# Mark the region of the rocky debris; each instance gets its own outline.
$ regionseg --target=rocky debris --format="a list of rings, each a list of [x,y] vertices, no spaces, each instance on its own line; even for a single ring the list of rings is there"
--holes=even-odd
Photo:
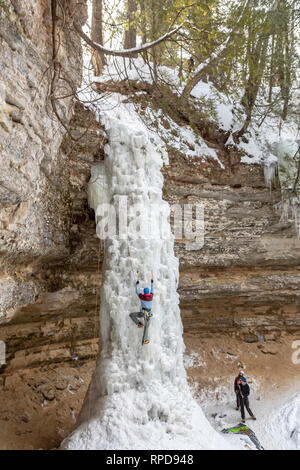
[[[68,384],[67,380],[63,379],[60,379],[55,382],[55,388],[58,390],[65,390],[67,388]]]
[[[21,420],[25,423],[28,423],[30,421],[30,417],[29,419],[28,415],[24,414],[25,415],[21,416]]]
[[[4,137],[6,133],[10,132],[12,125],[12,123],[10,117],[11,110],[10,106],[6,103],[5,96],[5,91],[3,87],[4,86],[0,86],[0,136]]]
[[[61,364],[47,366],[19,371],[5,376],[5,384],[0,390],[0,449],[52,449],[57,448],[63,438],[71,432],[87,389],[94,366],[94,362],[87,362],[76,367],[65,366]]]
[[[50,401],[54,400],[55,396],[55,389],[53,386],[49,385],[43,385],[40,389],[40,390],[42,394],[45,399]]]
[[[266,344],[260,348],[260,350],[263,354],[267,354],[276,355],[278,354],[280,349],[280,345],[278,344],[272,343],[268,343]]]

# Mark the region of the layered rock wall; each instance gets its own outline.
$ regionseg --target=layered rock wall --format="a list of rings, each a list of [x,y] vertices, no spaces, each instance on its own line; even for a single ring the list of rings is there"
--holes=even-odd
[[[3,368],[10,366],[20,368],[41,363],[75,357],[73,345],[76,340],[83,341],[82,333],[77,334],[79,319],[72,323],[70,316],[91,316],[90,308],[94,309],[94,304],[89,296],[94,297],[96,280],[92,269],[98,263],[93,257],[93,248],[98,249],[93,242],[94,228],[87,206],[85,185],[89,177],[91,163],[100,158],[99,147],[103,148],[103,138],[101,130],[95,122],[89,127],[91,116],[83,110],[73,135],[75,139],[84,134],[79,144],[66,135],[66,131],[54,114],[51,104],[51,82],[53,78],[53,36],[51,0],[2,0],[0,4],[0,258],[0,339],[6,343],[6,363]],[[63,122],[72,127],[74,110],[74,99],[67,84],[71,83],[74,89],[80,85],[82,52],[80,39],[69,26],[64,28],[61,11],[57,8],[56,60],[61,73],[55,89],[55,96],[69,95],[62,99],[55,99],[57,109]],[[72,1],[68,2],[69,10],[79,23],[86,20],[86,1]],[[88,252],[84,245],[89,233],[93,233]],[[84,328],[91,334],[89,318]],[[61,343],[60,347],[52,347],[52,342]],[[84,226],[79,234],[78,222]],[[86,293],[83,301],[81,293],[84,289]],[[79,258],[80,268],[76,266]]]
[[[186,251],[183,243],[179,241],[176,245],[176,253],[180,260],[180,288],[181,310],[185,331],[194,333],[199,336],[230,335],[250,342],[272,340],[278,339],[284,331],[292,334],[299,333],[300,325],[300,241],[296,234],[292,221],[283,223],[275,207],[280,198],[279,191],[273,188],[271,192],[264,182],[263,169],[258,165],[229,165],[228,156],[224,155],[225,171],[213,163],[209,165],[193,159],[184,159],[171,155],[171,166],[165,169],[165,194],[170,203],[183,204],[200,204],[204,205],[205,229],[205,245],[200,251]]]

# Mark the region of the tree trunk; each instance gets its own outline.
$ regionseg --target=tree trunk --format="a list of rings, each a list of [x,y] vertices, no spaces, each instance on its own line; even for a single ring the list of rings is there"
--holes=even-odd
[[[268,46],[271,34],[272,34],[272,25],[273,18],[271,13],[275,11],[278,7],[278,0],[276,0],[273,4],[261,26],[261,34],[257,35],[252,29],[252,23],[250,17],[248,37],[247,52],[249,70],[249,74],[245,88],[244,96],[241,101],[246,110],[246,119],[241,129],[233,134],[234,141],[237,141],[247,130],[252,118],[252,113],[265,71]],[[272,42],[272,48],[274,45]],[[253,13],[256,14],[255,10]]]
[[[290,98],[291,78],[291,70],[292,62],[291,58],[292,52],[290,47],[289,34],[289,23],[285,24],[284,37],[284,52],[283,75],[283,79],[281,83],[281,90],[283,101],[282,120],[286,120],[287,116]]]
[[[289,56],[288,45],[286,45],[286,49],[285,56],[286,59],[285,66],[284,80],[281,87],[282,96],[284,101],[283,100],[282,120],[286,120],[287,116],[290,97],[291,76],[290,71],[288,60]]]
[[[145,0],[140,0],[141,21],[141,26],[142,42],[144,45],[147,41],[147,22],[145,4]],[[142,55],[145,61],[147,61],[148,55],[146,50]]]
[[[214,54],[213,58],[209,60],[205,61],[202,68],[193,76],[188,81],[182,93],[182,98],[188,98],[193,88],[208,74],[209,74],[212,68],[217,68],[219,62],[223,60],[227,53],[229,47],[232,43],[235,37],[235,33],[239,30],[240,26],[243,22],[244,17],[248,14],[248,11],[252,0],[245,1],[240,15],[234,27],[233,27],[227,40],[216,55]]]
[[[269,90],[268,101],[270,105],[272,101],[273,86],[274,82],[274,52],[275,36],[273,31],[272,36],[271,57],[270,66],[269,88]]]
[[[136,47],[136,39],[137,33],[136,20],[137,8],[137,4],[136,0],[128,0],[127,7],[127,16],[128,24],[127,28],[125,32],[124,45],[124,49],[131,49]],[[137,53],[136,56],[137,58]]]
[[[103,36],[102,13],[102,0],[93,0],[92,9],[92,18],[91,39],[95,42],[103,46]],[[95,76],[101,75],[105,62],[105,58],[103,53],[93,50],[92,61]]]
[[[155,0],[152,0],[152,16],[151,35],[152,36],[151,39],[153,41],[155,39],[157,26],[156,19],[156,7]],[[153,49],[152,52],[153,65],[154,79],[157,84],[158,81],[157,60],[157,58],[156,49]]]
[[[246,119],[242,127],[239,131],[234,134],[234,139],[236,140],[244,134],[247,130],[251,121],[253,108],[255,104],[265,69],[266,57],[269,39],[269,35],[265,35],[267,36],[262,40],[261,38],[257,38],[256,47],[252,48],[252,53],[250,58],[249,75],[245,89],[244,95],[241,101],[245,108],[246,112]]]

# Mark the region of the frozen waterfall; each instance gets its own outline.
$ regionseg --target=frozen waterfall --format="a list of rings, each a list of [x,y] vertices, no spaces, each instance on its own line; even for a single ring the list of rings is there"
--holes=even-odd
[[[62,443],[64,449],[218,449],[231,447],[227,441],[212,428],[190,392],[183,363],[183,332],[177,291],[178,271],[178,261],[174,254],[174,241],[167,218],[169,206],[162,198],[163,178],[161,174],[162,158],[150,141],[147,130],[141,122],[108,116],[103,120],[109,137],[105,150],[105,161],[93,168],[89,189],[89,201],[95,211],[98,235],[103,235],[104,228],[101,224],[106,208],[110,224],[114,225],[114,214],[118,214],[117,227],[128,217],[128,233],[112,234],[104,242],[103,284],[101,291],[100,326],[100,354],[76,430]],[[154,273],[155,292],[153,308],[154,315],[150,327],[150,344],[141,346],[143,330],[136,327],[129,317],[129,313],[139,310],[139,301],[135,293],[136,272],[141,272],[141,287],[149,286],[152,269]],[[149,227],[151,215],[150,207],[155,207],[156,220],[164,219],[163,230],[153,229],[143,232],[143,227]],[[139,237],[134,236],[135,229],[142,231]],[[126,199],[128,208],[121,206]],[[110,209],[102,204],[111,204]]]

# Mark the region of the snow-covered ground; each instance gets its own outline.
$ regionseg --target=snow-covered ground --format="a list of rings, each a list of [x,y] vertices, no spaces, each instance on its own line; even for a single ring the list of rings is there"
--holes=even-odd
[[[124,80],[128,80],[144,82],[152,85],[154,79],[152,67],[146,64],[142,58],[128,58],[112,57],[105,68],[104,68],[102,76],[92,78],[96,82],[103,83],[111,80],[116,82]],[[179,92],[181,91],[182,87],[177,71],[165,66],[160,66],[158,69],[158,76],[160,81],[168,84],[175,88]]]
[[[289,398],[278,400],[278,403],[273,403],[264,410],[267,414],[266,419],[258,423],[257,427],[262,435],[262,439],[266,441],[266,445],[270,448],[284,450],[300,450],[300,392]]]
[[[269,105],[266,101],[263,96],[260,96],[256,108],[254,109],[252,121],[246,134],[245,139],[241,139],[237,145],[239,149],[244,155],[241,160],[242,163],[257,164],[261,164],[267,167],[271,166],[278,161],[278,145],[280,141],[287,141],[296,142],[300,140],[300,131],[299,124],[291,117],[284,121],[273,111],[267,111]],[[246,116],[243,108],[240,104],[241,95],[237,92],[235,97],[229,96],[217,90],[213,83],[209,82],[199,82],[194,88],[191,93],[192,96],[208,107],[210,105],[215,109],[216,115],[211,116],[220,129],[230,132],[226,145],[228,146],[233,145],[233,141],[232,134],[241,128],[241,123],[245,120]],[[279,89],[275,88],[274,93],[280,93]],[[298,95],[297,99],[299,102],[300,98]],[[265,117],[263,113],[267,114]]]
[[[225,94],[218,91],[211,82],[206,82],[200,81],[193,89],[191,93],[192,96],[201,102],[207,105],[210,104],[216,112],[215,120],[219,127],[225,131],[229,131],[233,128],[235,115],[234,110],[235,103],[227,96]]]
[[[122,115],[125,120],[135,121],[147,129],[151,141],[155,146],[156,150],[162,155],[164,163],[168,163],[168,150],[170,147],[174,150],[187,157],[199,157],[203,160],[209,158],[218,162],[221,167],[223,167],[222,163],[219,159],[215,149],[208,146],[204,139],[189,126],[181,126],[176,123],[168,116],[163,114],[161,110],[147,106],[145,110],[141,105],[128,102],[127,97],[118,93],[107,93],[101,96],[94,89],[92,84],[95,82],[106,82],[111,76],[116,80],[121,80],[131,70],[124,67],[127,63],[124,59],[114,62],[106,67],[103,74],[99,77],[95,77],[87,59],[86,61],[85,72],[82,88],[78,92],[78,98],[88,107],[95,112],[99,119],[101,118],[100,114],[109,114],[118,118]],[[142,80],[151,82],[152,78],[149,71],[149,68],[140,58],[129,61],[133,63],[130,78],[138,80],[138,76]],[[166,70],[171,75],[171,79],[175,80],[174,72],[163,66],[161,73]],[[147,93],[139,92],[140,95]],[[119,68],[115,65],[119,63]],[[136,74],[138,69],[139,75]]]
[[[246,423],[255,433],[258,439],[265,450],[300,450],[300,404],[299,381],[279,390],[279,387],[266,388],[265,391],[263,385],[253,379],[250,385],[251,391],[249,399],[250,407],[258,420],[253,421],[245,410]],[[218,431],[235,426],[241,423],[241,413],[235,409],[236,405],[235,396],[233,390],[232,379],[228,379],[228,381],[222,385],[216,384],[216,388],[208,390],[204,388],[199,392],[195,383],[193,394],[205,413],[211,424]],[[189,368],[199,366],[194,361],[194,355],[187,359]]]
[[[295,113],[284,121],[280,117],[276,104],[271,111],[268,101],[264,96],[260,95],[253,112],[252,121],[244,138],[240,139],[238,144],[234,143],[242,153],[242,163],[261,164],[267,168],[274,167],[278,159],[278,145],[280,141],[300,142],[300,128]],[[230,133],[226,145],[233,145],[232,134],[240,129],[242,124],[246,117],[244,109],[240,103],[243,91],[236,90],[235,95],[230,96],[218,90],[213,83],[200,81],[192,90],[191,95],[195,100],[195,105],[199,107],[199,111],[207,115],[208,121],[214,122],[220,129]],[[94,82],[100,82],[130,80],[152,84],[154,79],[151,63],[147,64],[140,58],[133,59],[113,58],[108,63],[100,77],[94,77],[91,65],[86,57],[84,84],[90,84]],[[197,147],[198,136],[190,129],[179,129],[168,117],[164,116],[171,124],[171,128],[178,132],[178,138],[171,136],[176,145],[185,140],[190,144],[194,136],[196,141],[192,144],[195,148],[195,154],[211,156],[209,152],[202,143]],[[175,94],[180,95],[186,83],[178,78],[178,70],[167,67],[158,67],[159,80],[171,86]],[[299,92],[293,94],[293,99],[291,105],[294,109],[299,106],[300,98]],[[150,110],[147,124],[151,123],[151,116],[155,122],[162,120],[159,114],[150,116],[153,111]],[[279,88],[273,88],[273,96],[275,103],[280,93]],[[189,150],[182,147],[181,151],[190,154]],[[167,135],[166,128],[163,132]]]

